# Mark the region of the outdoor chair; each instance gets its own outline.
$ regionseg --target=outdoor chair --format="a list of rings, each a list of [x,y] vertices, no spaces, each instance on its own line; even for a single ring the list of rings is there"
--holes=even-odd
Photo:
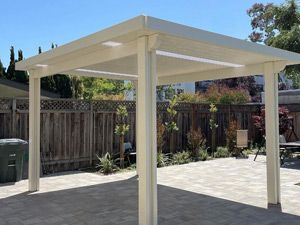
[[[279,141],[280,153],[280,157],[281,165],[285,164],[284,163],[285,158],[287,151],[298,152],[300,151],[300,141],[291,142],[287,142],[284,135],[279,135]],[[255,156],[254,161],[255,161],[260,151],[259,148]]]

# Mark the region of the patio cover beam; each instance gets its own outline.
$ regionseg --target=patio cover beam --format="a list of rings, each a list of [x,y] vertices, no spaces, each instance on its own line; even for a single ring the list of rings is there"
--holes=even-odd
[[[136,41],[131,41],[133,42],[126,43],[116,47],[109,47],[105,49],[101,50],[97,50],[87,54],[80,54],[80,52],[75,56],[69,59],[64,60],[63,57],[59,62],[52,65],[43,65],[40,67],[36,66],[35,69],[37,72],[35,76],[42,77],[49,76],[55,74],[72,72],[74,73],[79,72],[74,70],[101,63],[108,62],[113,60],[122,58],[136,54]],[[101,77],[100,75],[97,77]]]
[[[264,62],[259,64],[247,65],[245,66],[233,68],[233,67],[221,69],[212,70],[204,71],[198,71],[188,73],[184,73],[172,75],[165,75],[158,78],[158,85],[163,85],[180,83],[185,82],[191,82],[205,80],[210,80],[221,79],[238,77],[256,75],[263,74],[264,72]],[[285,61],[281,61],[276,63],[278,64],[276,65],[281,65],[285,63]]]

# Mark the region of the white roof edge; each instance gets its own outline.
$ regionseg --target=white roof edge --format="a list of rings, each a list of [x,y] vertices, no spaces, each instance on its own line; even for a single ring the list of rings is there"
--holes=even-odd
[[[289,62],[286,64],[300,64],[300,54],[255,43],[219,34],[184,25],[164,20],[149,16],[141,15],[136,17],[89,35],[66,44],[54,49],[45,52],[39,55],[34,56],[16,63],[16,70],[28,70],[37,64],[42,64],[44,61],[76,51],[82,48],[85,48],[117,37],[135,31],[145,31],[172,35],[178,37],[196,41],[203,42],[219,46],[222,46],[233,49],[242,50],[258,54],[272,56]]]
[[[145,24],[146,16],[141,15],[125,21],[104,29],[102,30],[84,37],[73,41],[58,47],[59,48],[52,49],[37,55],[31,57],[16,63],[16,70],[26,70],[35,65],[52,58],[73,52],[80,49],[112,39],[121,35],[140,30],[142,30],[145,28]]]
[[[255,43],[248,41],[220,34],[203,30],[201,29],[188,26],[164,20],[149,16],[147,16],[146,21],[146,29],[179,37],[196,41],[204,42],[233,49],[242,50],[263,55],[273,56],[276,57],[281,58],[281,60],[287,60],[293,62],[300,62],[300,54],[293,52],[260,44]]]

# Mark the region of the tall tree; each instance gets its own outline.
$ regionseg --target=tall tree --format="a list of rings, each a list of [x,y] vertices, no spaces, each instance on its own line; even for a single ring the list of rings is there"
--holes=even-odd
[[[129,82],[126,86],[126,84],[124,84],[124,81],[116,80],[104,79],[100,78],[96,78],[82,77],[83,91],[83,98],[86,99],[100,99],[108,95],[124,95],[125,91],[132,90],[132,86]]]
[[[298,4],[296,0],[286,0],[285,3],[278,5],[257,3],[252,6],[247,12],[251,19],[252,32],[249,36],[250,40],[254,42],[261,42],[266,44],[266,45],[300,53],[300,10]],[[300,81],[300,65],[295,65],[291,66],[287,66],[285,69],[285,73],[289,79],[293,80],[293,87],[298,89]]]
[[[56,92],[55,81],[54,83],[53,76],[48,76],[46,77],[41,78],[41,88],[48,91],[52,92]],[[41,54],[42,53],[42,49],[39,45],[38,52],[38,54]]]
[[[5,69],[3,65],[1,59],[0,62],[0,77],[4,77],[5,75]]]
[[[10,51],[10,63],[8,67],[6,75],[7,79],[11,80],[15,80],[15,59],[14,48],[15,47],[11,46]]]
[[[26,71],[15,71],[15,80],[22,83],[28,83],[28,75]],[[16,61],[22,61],[23,59],[23,54],[22,50],[18,50],[18,60]]]

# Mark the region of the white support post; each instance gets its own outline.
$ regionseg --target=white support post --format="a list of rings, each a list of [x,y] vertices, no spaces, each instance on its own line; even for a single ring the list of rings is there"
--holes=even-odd
[[[268,204],[280,204],[280,161],[279,138],[279,127],[278,104],[278,74],[276,70],[275,72],[275,67],[274,63],[270,62],[269,63],[265,63],[264,67],[265,89],[265,116],[266,142],[267,164],[267,182]]]
[[[157,225],[157,184],[156,157],[157,153],[156,138],[156,86],[157,82],[156,67],[156,54],[154,50],[149,51],[148,46],[148,36],[143,36],[138,39],[138,91],[137,108],[138,106],[137,122],[138,120],[137,148],[139,152],[138,160],[139,164],[139,225]]]
[[[135,136],[136,142],[136,172],[138,176],[139,174],[139,152],[137,147],[138,145],[138,118],[137,120],[138,112],[138,81],[136,80],[137,81],[133,81],[134,87],[135,87],[136,95],[135,100],[136,98],[136,127],[135,125],[136,132]]]
[[[29,82],[29,191],[39,191],[40,167],[40,78],[34,77],[35,73],[30,73]]]

